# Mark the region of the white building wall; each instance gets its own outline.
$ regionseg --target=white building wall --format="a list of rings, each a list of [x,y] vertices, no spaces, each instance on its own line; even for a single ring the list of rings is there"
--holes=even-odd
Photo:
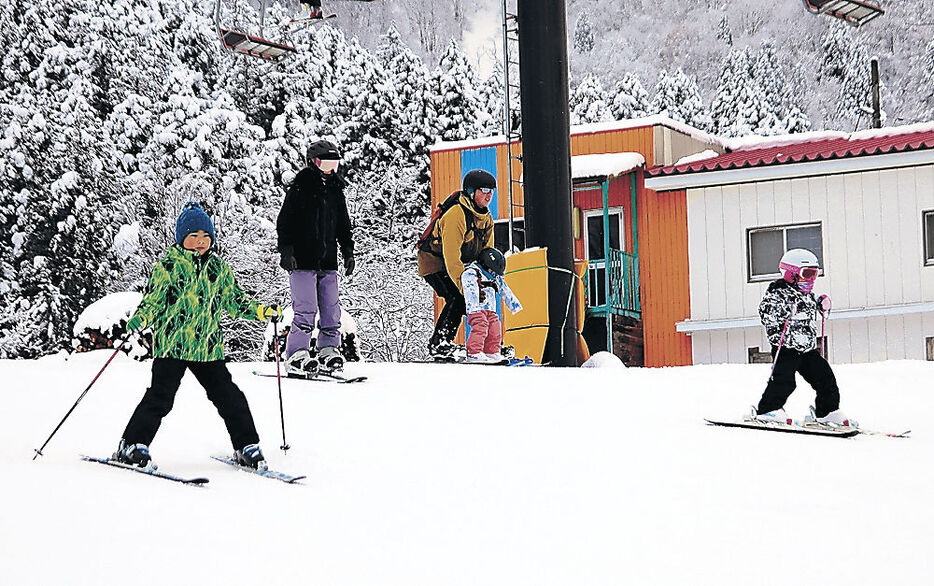
[[[758,304],[769,282],[748,282],[746,230],[751,228],[821,221],[825,275],[817,279],[814,292],[830,294],[835,311],[850,309],[882,309],[911,303],[934,302],[934,267],[924,267],[922,211],[934,209],[934,165],[687,189],[687,199],[691,305],[691,321],[758,319]],[[829,359],[837,363],[925,358],[925,337],[934,336],[934,312],[829,320],[826,326],[830,342]],[[769,346],[762,327],[728,327],[692,332],[694,363],[747,362],[747,348],[759,346],[765,352]]]

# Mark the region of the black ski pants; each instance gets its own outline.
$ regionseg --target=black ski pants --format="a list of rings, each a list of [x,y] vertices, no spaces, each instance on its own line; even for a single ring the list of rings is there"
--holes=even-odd
[[[773,375],[770,379],[757,407],[757,413],[761,414],[782,408],[796,387],[795,373],[799,373],[816,391],[815,411],[817,417],[823,417],[839,408],[840,396],[835,376],[829,364],[816,349],[804,353],[788,348],[782,348],[778,356]],[[776,355],[777,347],[773,346],[772,357]]]
[[[152,382],[127,424],[123,437],[127,444],[150,444],[161,424],[162,419],[171,411],[176,394],[186,370],[191,370],[224,421],[235,450],[250,444],[258,443],[259,439],[245,395],[234,383],[224,361],[198,362],[180,360],[172,358],[154,358],[152,368]]]
[[[442,342],[450,342],[454,339],[466,311],[466,303],[465,298],[447,272],[440,272],[427,275],[424,278],[438,296],[444,299],[445,303],[442,309],[429,342],[429,346],[434,346]]]

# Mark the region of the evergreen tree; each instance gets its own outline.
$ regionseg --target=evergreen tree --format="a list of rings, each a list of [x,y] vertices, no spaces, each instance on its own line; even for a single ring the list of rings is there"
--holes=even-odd
[[[595,33],[587,12],[582,12],[576,22],[574,31],[573,46],[574,50],[579,53],[589,53],[594,49],[595,43]]]
[[[934,119],[934,40],[932,40],[926,45],[924,56],[924,65],[921,89],[923,102],[927,106],[928,110],[927,115],[928,119]]]
[[[420,181],[427,186],[429,161],[427,147],[432,141],[432,130],[427,121],[427,101],[426,88],[428,77],[428,72],[424,64],[402,40],[394,24],[383,37],[377,53],[379,59],[389,78],[389,82],[394,88],[397,96],[396,111],[401,134],[397,139],[404,159],[409,161],[420,169]]]
[[[426,105],[426,121],[430,129],[431,142],[442,140],[447,141],[463,140],[478,135],[477,125],[479,108],[476,90],[477,84],[477,77],[473,67],[464,53],[460,51],[455,41],[451,41],[441,58],[438,67],[430,74],[427,85],[429,98]]]
[[[718,26],[717,39],[723,41],[727,46],[732,47],[733,45],[733,34],[726,15],[721,17]]]
[[[478,126],[483,134],[489,136],[505,134],[504,121],[505,112],[504,95],[504,80],[502,64],[497,63],[489,77],[478,88],[479,115]]]
[[[3,278],[0,290],[4,321],[0,336],[0,352],[4,355],[30,357],[64,347],[71,338],[71,328],[81,308],[97,298],[112,275],[109,249],[112,243],[114,211],[110,200],[121,195],[108,159],[100,156],[102,137],[100,116],[107,111],[107,88],[96,84],[101,81],[102,54],[97,39],[70,23],[90,21],[94,5],[80,0],[63,7],[39,5],[28,10],[20,30],[21,42],[28,45],[55,36],[57,43],[43,51],[29,73],[20,70],[22,85],[9,94],[11,102],[3,106],[0,121],[3,127],[2,151],[4,188],[0,192],[0,209],[3,213],[3,230],[14,247],[0,249]]]
[[[570,119],[572,125],[611,121],[612,117],[606,94],[600,81],[596,76],[590,75],[581,82],[573,91],[570,97]]]
[[[636,75],[628,71],[619,82],[615,84],[611,106],[611,112],[614,119],[619,120],[629,119],[648,116],[651,105],[648,93]]]
[[[655,96],[651,105],[651,112],[666,115],[677,121],[683,122],[702,130],[709,130],[713,123],[711,118],[706,112],[695,80],[687,75],[680,69],[670,75],[666,70],[662,70],[655,88]]]

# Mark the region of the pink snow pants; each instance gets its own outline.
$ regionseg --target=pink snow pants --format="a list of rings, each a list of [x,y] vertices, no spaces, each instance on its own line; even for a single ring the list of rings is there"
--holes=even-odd
[[[481,352],[493,354],[499,354],[502,340],[502,324],[497,314],[489,310],[481,310],[468,315],[468,324],[471,329],[466,344],[468,354],[475,354]]]

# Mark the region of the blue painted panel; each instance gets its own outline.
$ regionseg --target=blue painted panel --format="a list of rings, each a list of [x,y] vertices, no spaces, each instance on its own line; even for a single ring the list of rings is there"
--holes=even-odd
[[[461,151],[461,163],[462,179],[470,170],[477,169],[482,169],[489,172],[495,177],[497,177],[497,158],[496,147],[488,147]],[[494,193],[489,208],[492,216],[494,220],[499,218],[498,213],[498,188]]]

